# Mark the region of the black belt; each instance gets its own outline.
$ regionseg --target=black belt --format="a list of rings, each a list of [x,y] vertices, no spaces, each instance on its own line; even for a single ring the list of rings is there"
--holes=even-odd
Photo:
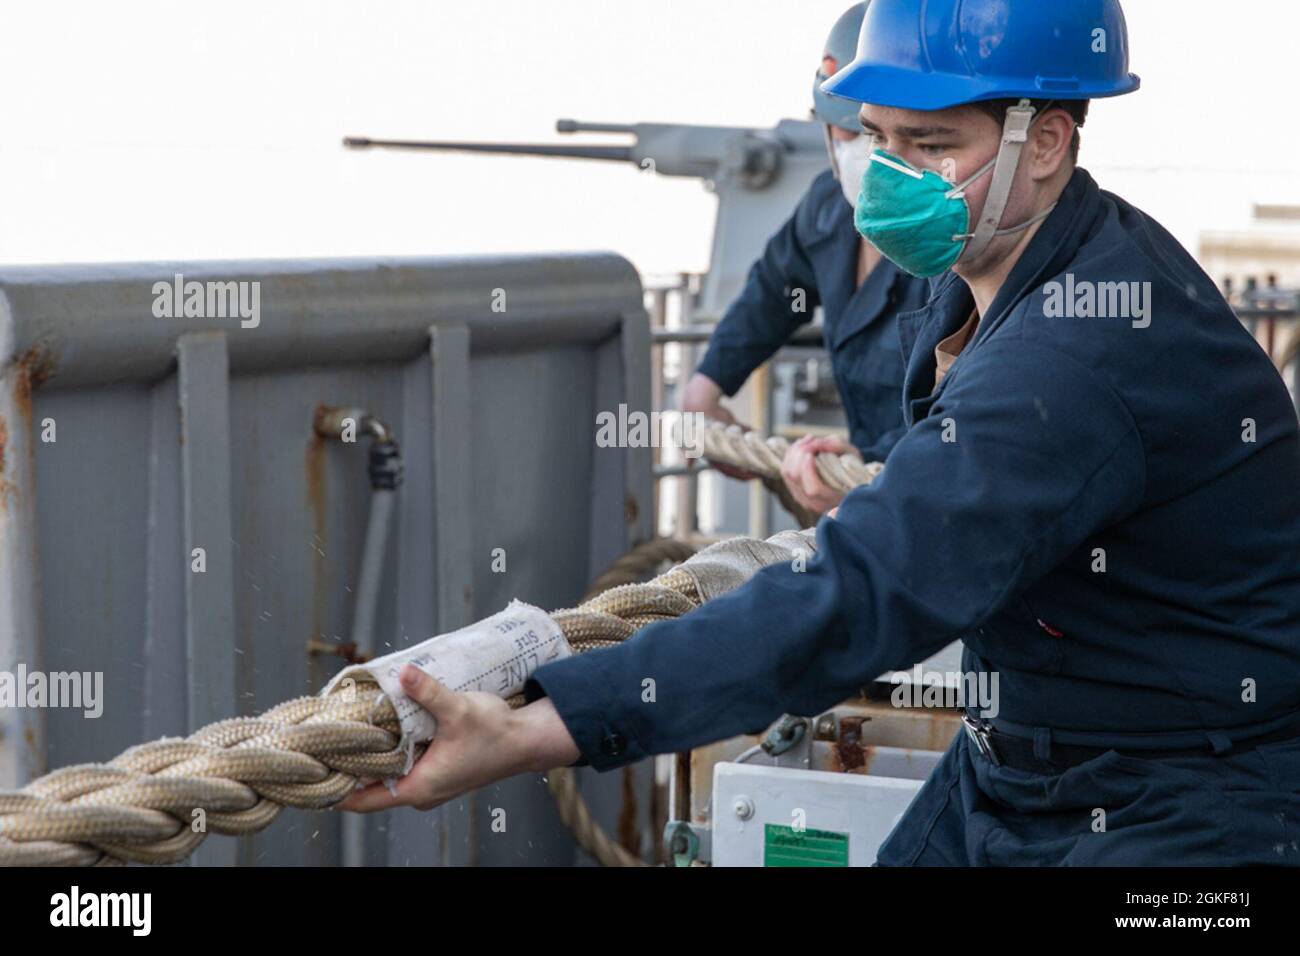
[[[989,723],[963,714],[962,719],[967,734],[979,753],[996,766],[1005,766],[1028,772],[1059,771],[1087,762],[1113,750],[1124,756],[1140,759],[1162,759],[1184,757],[1223,756],[1249,750],[1264,744],[1300,737],[1300,727],[1293,724],[1234,743],[1232,749],[1220,754],[1214,754],[1208,745],[1194,748],[1155,750],[1145,750],[1050,743],[1050,759],[1045,760],[1035,755],[1035,743],[1033,739],[1000,732]]]

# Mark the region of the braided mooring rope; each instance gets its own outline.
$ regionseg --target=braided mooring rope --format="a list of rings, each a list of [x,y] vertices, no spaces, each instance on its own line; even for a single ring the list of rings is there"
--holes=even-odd
[[[239,717],[210,724],[184,739],[168,738],[132,747],[107,764],[82,764],[55,770],[15,792],[0,793],[0,865],[92,865],[105,862],[174,863],[188,857],[210,832],[239,836],[268,826],[284,806],[324,810],[351,794],[359,778],[391,778],[404,772],[407,756],[398,746],[400,730],[391,702],[374,683],[360,682],[325,696],[296,698],[255,717]],[[701,603],[691,575],[677,568],[649,583],[618,586],[575,608],[552,614],[575,653],[616,645],[650,622],[683,615]]]
[[[553,768],[546,775],[547,785],[554,799],[560,817],[579,845],[604,867],[638,867],[646,865],[644,861],[608,834],[592,814],[579,788],[577,773],[571,767]],[[593,581],[583,599],[588,600],[613,587],[637,582],[665,562],[680,563],[697,552],[693,545],[671,538],[657,538],[637,545],[615,562]]]
[[[328,695],[289,700],[255,717],[232,718],[211,724],[184,738],[166,738],[132,747],[108,763],[72,765],[44,775],[17,791],[0,792],[0,865],[92,865],[131,862],[165,864],[185,860],[211,832],[238,836],[266,828],[285,806],[323,810],[351,794],[358,780],[398,776],[406,767],[406,755],[399,745],[400,728],[391,703],[376,684],[361,681]],[[678,567],[647,583],[620,585],[552,616],[576,654],[618,644],[651,622],[679,617],[703,603],[691,574]],[[777,478],[786,442],[719,427],[705,431],[706,456]],[[868,483],[880,469],[850,456],[821,455],[817,469],[833,488],[847,482]]]
[[[781,477],[781,464],[791,445],[788,440],[776,436],[764,437],[753,431],[746,431],[738,426],[709,422],[701,431],[703,453],[705,458],[746,469],[765,478],[779,481]],[[872,482],[885,466],[878,462],[866,463],[858,456],[851,454],[839,455],[823,451],[815,458],[818,473],[823,482],[836,491],[846,494],[854,488]]]

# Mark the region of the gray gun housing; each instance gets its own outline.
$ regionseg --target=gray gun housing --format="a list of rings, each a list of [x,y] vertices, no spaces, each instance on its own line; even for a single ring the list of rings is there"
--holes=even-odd
[[[716,320],[740,291],[752,262],[760,255],[768,238],[787,220],[814,177],[829,166],[824,127],[813,121],[785,119],[770,129],[654,123],[621,124],[587,123],[563,118],[556,123],[557,133],[596,133],[632,136],[630,145],[574,144],[525,144],[485,142],[389,140],[349,137],[342,142],[351,149],[378,148],[470,152],[626,162],[662,175],[700,178],[718,199],[709,270],[702,280],[697,316]]]

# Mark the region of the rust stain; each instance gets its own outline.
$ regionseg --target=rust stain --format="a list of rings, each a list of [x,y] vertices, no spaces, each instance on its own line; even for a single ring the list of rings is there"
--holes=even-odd
[[[320,532],[324,514],[324,440],[313,428],[306,451],[307,484],[308,498],[316,523],[316,530]],[[318,421],[326,406],[318,405],[315,414]]]
[[[42,755],[38,746],[35,730],[29,725],[24,728],[23,737],[29,756],[29,765],[33,767],[39,767],[43,765]]]
[[[863,742],[862,728],[869,718],[858,716],[848,716],[840,719],[838,737],[831,751],[830,763],[832,772],[867,774],[875,754],[875,748]]]
[[[313,418],[313,434],[318,437],[329,435],[332,431],[338,415],[342,410],[341,408],[323,403],[318,403],[314,409]]]
[[[652,833],[664,834],[667,823],[667,787],[661,787],[652,773],[649,801],[647,811]],[[655,864],[663,864],[667,862],[665,840],[660,839],[655,841],[652,849]]]
[[[24,418],[26,426],[30,428],[32,417],[31,394],[54,374],[55,368],[52,357],[42,346],[33,346],[20,355],[15,363],[15,400]]]
[[[633,766],[622,767],[621,783],[622,797],[618,824],[619,842],[627,851],[635,855],[640,856],[640,835],[637,825],[637,812],[638,804],[635,786],[635,774]]]
[[[11,498],[15,497],[17,493],[16,488],[6,475],[6,453],[8,442],[8,430],[7,423],[4,418],[0,416],[0,512],[7,512]]]
[[[358,651],[356,643],[351,641],[337,644],[326,641],[312,639],[307,641],[307,650],[311,655],[322,654],[336,656],[341,658],[351,665],[367,663],[372,659],[372,655]]]
[[[342,657],[347,663],[355,665],[367,663],[372,659],[372,655],[357,650],[357,646],[355,642],[347,642],[341,646],[338,656]]]
[[[34,345],[16,359],[12,366],[14,381],[13,386],[15,403],[23,419],[22,428],[30,433],[32,421],[32,392],[54,374],[54,365],[52,359],[44,349]],[[12,457],[9,453],[10,434],[8,421],[0,417],[0,512],[8,512],[10,503],[18,497],[20,489],[8,476],[7,470]]]
[[[313,428],[306,447],[305,459],[307,500],[312,520],[312,540],[307,543],[312,549],[312,617],[308,641],[322,641],[326,639],[324,632],[324,604],[326,596],[326,562],[324,553],[326,520],[325,439]],[[310,678],[314,686],[319,682],[313,655]],[[327,406],[318,405],[315,411],[315,420],[319,420]]]
[[[865,775],[869,773],[876,754],[876,748],[865,744],[862,748],[862,763],[860,769],[854,771]]]

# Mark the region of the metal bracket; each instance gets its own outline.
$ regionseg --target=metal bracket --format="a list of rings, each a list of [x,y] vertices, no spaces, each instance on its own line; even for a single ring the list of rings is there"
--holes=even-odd
[[[668,854],[672,859],[672,865],[676,867],[688,867],[696,863],[709,863],[711,859],[711,831],[709,827],[699,825],[686,821],[669,821],[664,830],[664,841]]]

